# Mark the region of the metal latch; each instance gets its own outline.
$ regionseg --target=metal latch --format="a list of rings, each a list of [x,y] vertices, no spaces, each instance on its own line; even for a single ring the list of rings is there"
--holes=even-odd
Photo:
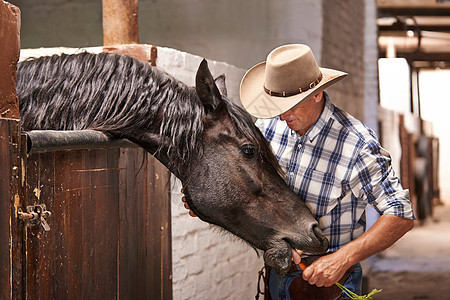
[[[37,205],[26,206],[26,212],[23,211],[22,207],[18,207],[17,216],[19,219],[24,221],[27,226],[37,226],[41,225],[45,231],[49,231],[50,228],[46,220],[48,218],[51,216],[51,212],[46,210],[46,204],[41,204]]]

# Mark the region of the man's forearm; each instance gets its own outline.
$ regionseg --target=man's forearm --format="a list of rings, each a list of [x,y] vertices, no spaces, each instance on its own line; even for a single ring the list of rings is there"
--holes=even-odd
[[[339,252],[347,257],[349,267],[377,253],[386,249],[391,246],[406,233],[413,228],[413,220],[390,215],[382,215],[369,230],[360,237],[349,243],[339,250]]]

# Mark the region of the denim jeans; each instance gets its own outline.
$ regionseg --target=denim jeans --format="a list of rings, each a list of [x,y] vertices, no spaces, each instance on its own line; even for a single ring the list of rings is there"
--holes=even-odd
[[[269,288],[272,300],[291,300],[289,293],[289,287],[292,281],[299,276],[288,275],[284,276],[280,276],[272,269],[270,269],[269,280]],[[351,291],[361,296],[362,288],[362,268],[360,263],[354,264],[354,270],[350,274],[346,280],[344,286]],[[291,274],[301,275],[303,271],[299,270]],[[350,298],[343,292],[342,296],[345,298]]]

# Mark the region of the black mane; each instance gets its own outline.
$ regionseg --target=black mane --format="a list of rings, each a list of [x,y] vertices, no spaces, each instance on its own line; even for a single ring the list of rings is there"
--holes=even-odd
[[[65,130],[73,130],[92,129],[102,131],[117,137],[125,137],[137,142],[133,137],[142,136],[149,140],[156,141],[161,146],[157,149],[149,149],[147,145],[140,145],[153,153],[163,151],[167,152],[168,162],[179,173],[185,171],[192,159],[200,157],[202,153],[203,120],[205,115],[205,110],[193,87],[188,86],[162,71],[136,59],[127,56],[103,53],[99,54],[82,53],[73,55],[56,55],[24,61],[18,64],[17,92],[20,102],[21,125],[24,130],[42,129]],[[258,147],[263,160],[275,170],[279,170],[279,166],[265,139],[253,123],[249,115],[234,103],[225,98],[230,118],[237,129]]]

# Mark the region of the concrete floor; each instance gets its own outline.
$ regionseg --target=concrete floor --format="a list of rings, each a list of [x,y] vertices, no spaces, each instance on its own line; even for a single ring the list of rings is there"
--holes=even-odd
[[[413,230],[408,233],[393,246],[377,256],[370,259],[365,263],[367,272],[368,284],[369,291],[375,288],[384,290],[380,293],[372,297],[377,300],[385,300],[429,299],[450,300],[450,205],[435,206],[433,216],[422,225],[417,222]]]

